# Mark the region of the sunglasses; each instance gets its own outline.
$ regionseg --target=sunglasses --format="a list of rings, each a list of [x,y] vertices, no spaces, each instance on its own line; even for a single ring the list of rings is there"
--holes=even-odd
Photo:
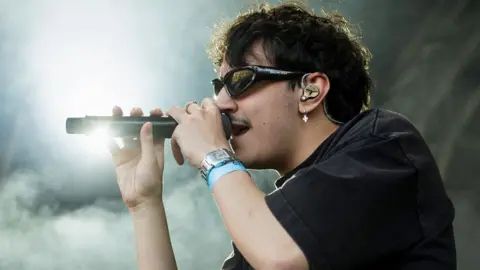
[[[230,71],[222,78],[217,78],[212,80],[215,96],[217,96],[224,87],[229,97],[235,98],[240,96],[247,91],[247,90],[253,83],[261,81],[278,81],[295,79],[306,74],[305,72],[296,72],[283,70],[271,67],[259,66],[243,66],[245,67],[235,68]]]

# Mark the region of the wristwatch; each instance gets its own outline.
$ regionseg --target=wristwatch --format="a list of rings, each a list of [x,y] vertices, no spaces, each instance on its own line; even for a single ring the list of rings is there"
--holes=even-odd
[[[232,161],[236,160],[236,159],[232,151],[229,150],[224,148],[220,148],[222,149],[215,150],[206,154],[204,160],[202,161],[201,168],[200,167],[202,178],[206,181],[208,181],[207,176],[209,171],[213,168],[222,164]]]

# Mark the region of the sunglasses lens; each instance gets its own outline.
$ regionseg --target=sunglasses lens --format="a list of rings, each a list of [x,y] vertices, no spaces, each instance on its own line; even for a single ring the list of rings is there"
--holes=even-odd
[[[219,79],[215,79],[211,81],[213,82],[212,83],[215,96],[218,96],[219,93],[224,86],[224,85]]]
[[[253,80],[255,75],[254,71],[250,69],[244,69],[236,71],[227,79],[226,83],[230,92],[232,96],[237,96],[244,92]]]

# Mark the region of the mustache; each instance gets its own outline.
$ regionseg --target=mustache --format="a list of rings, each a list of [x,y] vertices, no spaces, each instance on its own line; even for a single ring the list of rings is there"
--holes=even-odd
[[[251,123],[248,118],[241,116],[237,116],[230,113],[224,113],[230,118],[232,125],[247,126],[245,127],[251,128]]]

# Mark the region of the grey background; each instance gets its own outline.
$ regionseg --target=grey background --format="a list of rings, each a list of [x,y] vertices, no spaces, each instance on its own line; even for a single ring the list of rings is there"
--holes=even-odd
[[[132,269],[136,268],[132,223],[120,200],[112,165],[107,153],[82,136],[69,136],[64,133],[65,117],[89,114],[108,114],[115,103],[125,108],[139,106],[147,110],[159,106],[163,108],[212,95],[209,80],[215,75],[204,51],[214,23],[223,18],[231,18],[254,1],[213,0],[141,1],[110,1],[106,0],[66,1],[0,0],[0,154],[0,269],[10,270],[39,269]],[[374,106],[395,110],[409,117],[424,135],[438,162],[447,188],[456,208],[455,226],[460,270],[478,269],[480,236],[479,204],[480,142],[480,110],[479,49],[480,35],[478,31],[479,1],[345,0],[341,1],[310,1],[311,8],[337,9],[362,28],[364,39],[374,55],[372,68],[376,86],[373,98]],[[166,167],[166,206],[175,252],[180,269],[218,269],[231,250],[230,242],[208,189],[202,184],[196,171],[189,167],[176,165],[168,151]],[[265,191],[271,190],[276,174],[268,172],[254,172],[256,180]]]

